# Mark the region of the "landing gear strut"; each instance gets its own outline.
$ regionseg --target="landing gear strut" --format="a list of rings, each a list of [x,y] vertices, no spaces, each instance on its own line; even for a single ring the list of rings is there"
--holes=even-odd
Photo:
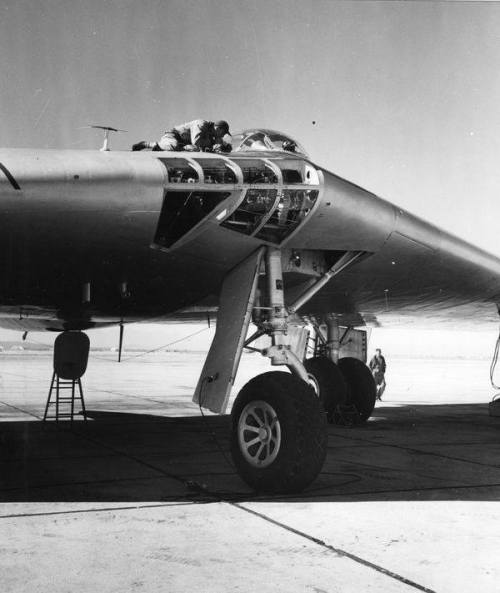
[[[360,389],[350,374],[352,365],[346,363],[346,374],[337,364],[340,346],[339,326],[334,315],[328,318],[324,353],[303,363],[307,331],[304,322],[294,313],[334,276],[356,261],[363,252],[346,252],[324,273],[296,288],[301,291],[285,306],[281,250],[271,247],[261,247],[235,268],[226,276],[220,295],[217,329],[194,395],[194,402],[214,412],[225,413],[243,347],[248,347],[257,337],[268,335],[272,345],[259,351],[270,359],[272,366],[286,366],[290,372],[268,372],[254,378],[243,387],[233,405],[232,420],[231,452],[236,467],[243,480],[255,490],[276,493],[297,492],[308,486],[320,472],[326,456],[327,444],[327,416],[332,419],[338,407],[348,403],[348,398],[361,400],[366,390],[363,381]],[[258,328],[251,337],[245,340],[251,317]],[[298,321],[299,340],[292,339],[292,325]],[[258,287],[260,277],[264,271],[265,277]],[[366,417],[371,412],[367,409],[363,411]],[[301,339],[304,347],[298,345]]]
[[[259,334],[269,334],[273,344],[261,353],[270,358],[272,365],[287,365],[292,374],[281,372],[271,372],[260,375],[248,382],[239,393],[233,405],[231,451],[234,462],[242,479],[255,490],[276,493],[296,492],[302,490],[313,481],[321,470],[326,456],[327,446],[326,418],[319,399],[311,387],[306,369],[299,358],[291,349],[287,337],[287,311],[285,307],[280,250],[269,248],[266,253],[267,315],[259,324]]]

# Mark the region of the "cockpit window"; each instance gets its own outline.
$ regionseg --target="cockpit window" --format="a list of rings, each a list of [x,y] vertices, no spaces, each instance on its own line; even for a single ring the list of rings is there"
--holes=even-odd
[[[260,225],[261,223],[275,205],[278,193],[277,190],[253,189],[249,189],[246,193],[244,200],[233,214],[228,217],[221,225],[222,226],[250,236]]]
[[[266,141],[266,137],[264,133],[260,132],[256,132],[244,137],[243,136],[240,147],[240,150],[270,150],[270,145]]]
[[[265,129],[251,129],[233,135],[232,140],[233,152],[256,151],[272,151],[289,152],[303,156],[307,156],[306,152],[299,143],[289,136],[277,131]]]
[[[303,184],[313,185],[319,183],[318,172],[312,165],[303,159],[295,158],[277,159],[274,163],[281,169],[283,181],[283,184],[288,185],[305,183]]]
[[[221,159],[193,159],[200,164],[203,170],[205,183],[224,184],[233,184],[237,182],[237,178],[235,172],[228,166],[227,162]]]
[[[291,189],[289,190],[283,190],[277,206],[270,217],[265,223],[256,235],[257,238],[274,243],[281,243],[286,237],[290,235],[293,231],[307,215],[313,207],[318,197],[318,190],[299,190]]]
[[[282,174],[284,184],[299,184],[303,182],[302,174],[300,166],[286,165],[279,163]]]
[[[197,171],[188,160],[177,158],[159,158],[158,160],[166,167],[168,174],[168,181],[171,183],[191,183],[200,181]]]
[[[278,181],[277,175],[269,165],[263,161],[258,159],[247,159],[241,160],[237,159],[237,164],[242,170],[244,183],[254,184],[277,183]]]
[[[232,192],[210,191],[165,191],[163,204],[154,240],[155,244],[161,247],[170,247],[211,213],[216,206],[230,196]]]

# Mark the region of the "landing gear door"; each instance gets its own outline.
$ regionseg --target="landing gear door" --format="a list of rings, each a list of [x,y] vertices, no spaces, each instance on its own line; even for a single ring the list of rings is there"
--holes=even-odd
[[[230,394],[235,378],[252,313],[260,264],[265,248],[260,248],[230,272],[224,280],[220,297],[216,332],[208,354],[192,401],[216,413],[225,413]]]

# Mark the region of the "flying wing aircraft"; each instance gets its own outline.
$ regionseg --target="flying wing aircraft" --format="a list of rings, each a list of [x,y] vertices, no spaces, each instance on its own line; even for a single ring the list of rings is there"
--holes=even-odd
[[[87,329],[169,315],[172,320],[200,318],[217,306],[217,329],[194,395],[200,406],[224,414],[244,346],[257,348],[281,369],[258,375],[243,387],[232,408],[232,457],[241,476],[254,489],[273,492],[299,491],[312,482],[321,470],[326,454],[326,421],[366,421],[375,404],[375,384],[366,364],[366,330],[371,326],[425,322],[461,327],[464,323],[497,323],[500,298],[500,260],[312,163],[298,143],[278,131],[255,129],[235,135],[233,151],[228,155],[199,152],[149,152],[0,149],[0,327],[25,331],[53,330],[70,339]],[[251,322],[258,328],[248,337]]]

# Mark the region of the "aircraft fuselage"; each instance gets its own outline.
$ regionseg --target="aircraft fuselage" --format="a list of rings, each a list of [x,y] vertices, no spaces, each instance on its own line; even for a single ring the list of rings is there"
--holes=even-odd
[[[284,275],[293,283],[322,272],[327,264],[349,250],[365,251],[368,257],[347,274],[338,288],[319,294],[311,307],[348,314],[364,311],[377,316],[387,307],[387,294],[401,310],[418,303],[412,283],[415,253],[421,261],[419,283],[423,306],[443,309],[472,299],[479,304],[500,295],[500,285],[489,281],[500,269],[499,260],[447,234],[357,186],[319,168],[300,155],[277,152],[247,152],[224,156],[204,153],[120,152],[2,149],[0,153],[0,317],[28,327],[60,329],[81,329],[124,319],[144,319],[172,313],[195,304],[215,305],[221,284],[227,272],[263,244],[280,247],[292,263]],[[451,261],[460,260],[458,274],[453,265],[447,279],[442,274]],[[453,287],[453,303],[445,290],[447,283]]]

